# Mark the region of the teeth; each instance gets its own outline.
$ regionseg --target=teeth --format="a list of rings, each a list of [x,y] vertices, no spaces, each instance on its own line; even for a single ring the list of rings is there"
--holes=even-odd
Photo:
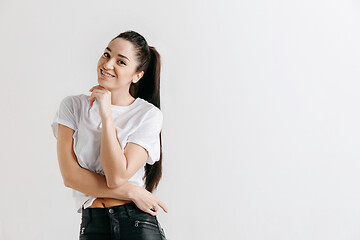
[[[107,74],[104,72],[102,71],[104,70],[101,70],[102,74],[104,74],[106,76],[112,77],[112,75]]]

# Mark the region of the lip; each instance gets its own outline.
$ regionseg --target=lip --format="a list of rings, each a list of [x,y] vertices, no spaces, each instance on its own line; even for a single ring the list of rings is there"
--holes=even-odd
[[[100,67],[100,71],[101,77],[106,78],[111,78],[116,77],[111,74],[105,71],[101,68]],[[112,77],[107,76],[102,73],[103,72],[112,76]]]

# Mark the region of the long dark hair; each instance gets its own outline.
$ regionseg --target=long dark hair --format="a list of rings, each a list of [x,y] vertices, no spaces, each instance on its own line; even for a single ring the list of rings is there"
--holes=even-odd
[[[144,71],[144,74],[140,80],[135,83],[131,83],[129,91],[131,95],[135,98],[139,97],[151,103],[160,109],[160,73],[161,65],[160,56],[156,49],[151,45],[150,47],[144,37],[138,33],[132,30],[123,32],[111,40],[112,41],[117,38],[122,38],[129,41],[133,44],[135,50],[135,54],[138,65],[136,69],[136,72]],[[160,134],[160,160],[155,162],[153,165],[145,164],[145,175],[143,179],[145,178],[145,188],[150,192],[156,189],[162,176],[162,154],[161,131]]]

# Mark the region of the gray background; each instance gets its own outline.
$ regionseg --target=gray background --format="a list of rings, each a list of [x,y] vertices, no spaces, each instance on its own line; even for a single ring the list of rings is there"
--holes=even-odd
[[[0,4],[1,144],[0,209],[0,239],[78,239],[80,216],[75,209],[70,189],[64,187],[57,161],[55,140],[50,125],[61,99],[72,94],[88,93],[88,89],[97,83],[96,67],[98,59],[110,40],[122,31],[135,30],[142,34],[150,44],[158,49],[162,58],[161,87],[161,106],[164,116],[163,135],[163,177],[155,194],[169,207],[169,214],[160,210],[158,217],[169,240],[196,239],[288,240],[302,239],[307,240],[360,239],[360,209],[359,170],[360,118],[359,107],[360,7],[358,1],[332,0],[176,1],[20,1],[1,0]]]

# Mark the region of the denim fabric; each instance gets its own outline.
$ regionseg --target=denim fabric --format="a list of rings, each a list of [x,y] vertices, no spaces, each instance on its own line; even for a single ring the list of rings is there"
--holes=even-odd
[[[80,227],[79,240],[153,240],[167,240],[164,231],[159,222],[156,216],[154,216],[139,209],[133,202],[122,205],[114,206],[106,208],[90,208],[82,209],[82,214]]]

